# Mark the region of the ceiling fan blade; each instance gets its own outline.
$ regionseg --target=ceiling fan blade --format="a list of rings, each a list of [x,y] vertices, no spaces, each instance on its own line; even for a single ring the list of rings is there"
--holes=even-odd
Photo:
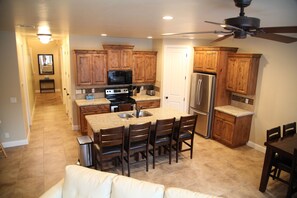
[[[286,36],[277,34],[269,33],[258,33],[254,35],[251,36],[255,37],[271,40],[280,42],[285,43],[289,43],[296,42],[297,40],[297,38],[291,37]]]
[[[259,29],[259,30],[264,32],[267,33],[297,33],[297,26],[286,26],[282,27],[264,27]]]
[[[214,22],[208,21],[204,21],[207,23],[214,24],[215,25],[219,25],[225,29],[228,30],[238,30],[245,31],[243,29],[238,27],[226,24]]]
[[[229,35],[225,35],[221,37],[220,37],[217,39],[211,42],[211,43],[216,42],[218,42],[226,39],[234,35],[232,34],[227,34]]]
[[[228,31],[202,31],[200,32],[192,32],[176,33],[166,33],[161,35],[164,36],[168,36],[181,35],[196,34],[211,34],[209,33],[218,34],[228,34],[232,32]]]

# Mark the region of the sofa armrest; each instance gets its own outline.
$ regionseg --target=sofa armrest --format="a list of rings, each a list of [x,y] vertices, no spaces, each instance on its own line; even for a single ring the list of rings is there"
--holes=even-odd
[[[62,198],[62,191],[63,187],[64,179],[61,180],[53,186],[42,195],[41,194],[40,198]]]
[[[170,187],[165,190],[165,198],[218,198],[218,197],[201,193],[195,192],[189,190],[178,188]]]

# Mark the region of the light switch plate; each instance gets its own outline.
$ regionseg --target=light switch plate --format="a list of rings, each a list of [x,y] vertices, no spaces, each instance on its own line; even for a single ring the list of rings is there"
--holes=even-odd
[[[17,101],[16,97],[10,97],[10,103],[17,103]]]

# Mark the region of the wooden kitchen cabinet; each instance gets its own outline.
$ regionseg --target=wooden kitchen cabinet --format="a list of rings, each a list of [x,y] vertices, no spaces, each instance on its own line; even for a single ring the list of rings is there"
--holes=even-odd
[[[106,51],[100,50],[74,50],[77,75],[76,82],[78,86],[93,85],[106,85],[107,83],[107,71],[106,73],[107,65],[107,55]]]
[[[215,106],[221,106],[229,104],[231,99],[230,100],[231,95],[229,91],[226,90],[226,83],[227,65],[228,55],[236,52],[238,48],[228,47],[215,47],[212,46],[208,47],[194,47],[194,62],[193,71],[196,72],[212,73],[216,74],[215,100],[214,103]]]
[[[103,47],[106,51],[107,49],[107,60],[108,70],[127,70],[132,69],[133,57],[132,57],[134,45],[103,45]]]
[[[133,54],[133,83],[154,83],[156,79],[156,66],[157,56],[157,52],[151,51],[134,51]]]
[[[110,105],[108,104],[109,105],[105,104],[107,105],[95,105],[83,106],[79,107],[79,112],[80,126],[81,132],[83,135],[87,134],[87,120],[85,118],[86,115],[91,115],[95,114],[108,113],[110,112]]]
[[[254,95],[256,90],[257,78],[258,72],[259,62],[261,55],[262,54],[244,54],[240,53],[242,54],[233,54],[228,56],[228,63],[226,89],[230,91],[242,94],[249,95]]]
[[[219,73],[222,68],[226,67],[226,63],[227,55],[230,53],[234,53],[236,52],[238,48],[224,47],[194,47],[194,65],[193,70],[199,72],[217,73],[218,71]]]
[[[146,100],[144,101],[136,101],[137,108],[141,107],[142,109],[155,108],[159,108],[160,106],[160,100]]]
[[[244,145],[248,142],[250,133],[251,123],[252,119],[252,115],[243,116],[239,117],[236,117],[232,115],[215,110],[214,122],[213,127],[212,135],[213,139],[214,139],[230,147],[236,147]]]

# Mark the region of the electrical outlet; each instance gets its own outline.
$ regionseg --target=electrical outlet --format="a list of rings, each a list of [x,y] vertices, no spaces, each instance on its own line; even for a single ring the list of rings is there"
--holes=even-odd
[[[83,89],[82,92],[84,95],[86,93],[85,89]]]
[[[80,89],[78,90],[76,90],[76,94],[82,94],[82,90]]]
[[[10,103],[17,103],[17,101],[16,97],[10,97]]]
[[[9,133],[4,133],[4,137],[6,138],[10,138],[10,137]]]
[[[247,97],[245,100],[246,105],[247,103],[248,105],[249,100]]]

